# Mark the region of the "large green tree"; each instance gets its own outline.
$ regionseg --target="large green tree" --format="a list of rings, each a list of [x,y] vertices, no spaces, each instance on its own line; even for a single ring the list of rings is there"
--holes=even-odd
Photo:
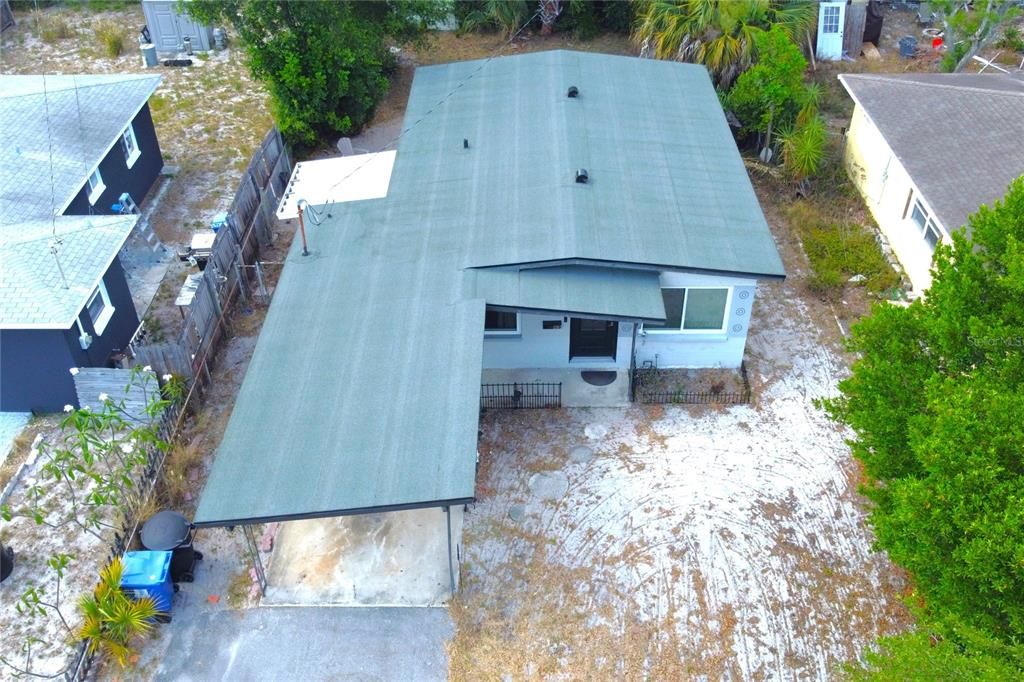
[[[806,86],[803,79],[807,64],[799,48],[779,26],[757,33],[754,40],[759,56],[757,63],[741,74],[725,98],[725,104],[737,117],[747,133],[758,132],[766,135],[765,147],[770,146],[773,129],[788,129],[793,125],[802,109],[808,108],[807,117],[812,118],[815,113],[815,91]]]
[[[756,37],[776,25],[797,43],[815,20],[817,4],[807,0],[637,0],[637,18],[633,39],[659,59],[673,59],[705,65],[718,85],[725,89],[745,70],[757,60]]]
[[[193,0],[182,4],[187,12],[203,22],[230,22],[245,47],[252,75],[265,83],[271,96],[273,115],[282,133],[292,142],[312,144],[329,135],[354,133],[370,120],[377,104],[388,91],[387,71],[394,65],[394,57],[388,52],[388,39],[400,44],[421,37],[430,23],[447,15],[451,4],[427,0],[327,1],[294,2],[287,0]]]
[[[870,518],[880,548],[910,571],[931,617],[948,617],[1006,643],[1024,641],[1024,177],[1011,184],[1006,198],[970,216],[968,230],[954,233],[952,246],[939,245],[928,295],[905,308],[882,304],[854,327],[848,349],[858,354],[850,377],[840,382],[841,396],[823,403],[830,415],[853,429],[852,451],[867,473],[864,492],[871,501]]]

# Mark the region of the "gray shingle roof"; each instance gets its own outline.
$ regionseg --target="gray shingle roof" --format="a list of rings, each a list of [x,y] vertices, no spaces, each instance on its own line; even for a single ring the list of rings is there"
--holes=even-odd
[[[311,255],[302,257],[300,239],[294,242],[194,519],[199,524],[346,513],[473,498],[485,304],[656,319],[665,317],[656,272],[661,268],[783,276],[781,262],[705,69],[688,64],[559,51],[417,69],[387,198],[329,205],[319,226],[306,222]],[[577,185],[573,174],[579,166],[590,170],[591,184]],[[518,272],[515,264],[553,261],[555,266]],[[565,97],[569,84],[580,88],[579,100]]]
[[[952,232],[965,224],[967,217],[981,206],[1004,196],[1010,183],[1024,173],[1024,78],[1001,74],[911,74],[891,75],[841,74],[840,81],[877,127],[943,225]]]
[[[159,75],[0,75],[0,173],[4,180],[0,189],[0,230],[24,220],[45,219],[60,211],[85,183],[89,174],[117,140],[128,123],[145,103],[160,82]]]
[[[0,328],[69,328],[120,249],[138,218],[121,216],[56,216],[86,183],[89,174],[120,138],[122,131],[144,105],[160,81],[160,75],[0,75],[0,223]],[[62,240],[57,252],[69,286],[64,285],[49,245],[54,234]]]
[[[53,221],[35,221],[18,223],[16,230],[0,230],[0,329],[25,328],[70,328],[136,223],[137,216],[69,216]],[[51,250],[55,245],[57,252],[56,258]]]

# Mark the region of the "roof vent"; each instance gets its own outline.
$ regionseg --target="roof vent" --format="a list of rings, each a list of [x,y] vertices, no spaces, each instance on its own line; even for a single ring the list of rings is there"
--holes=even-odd
[[[589,175],[586,169],[581,168],[576,171],[576,183],[581,184],[587,184],[589,180]]]
[[[465,149],[469,149],[469,143],[468,139],[464,138],[463,141],[463,148]]]
[[[579,89],[575,86],[570,86],[568,90],[568,98],[577,98],[579,95]]]

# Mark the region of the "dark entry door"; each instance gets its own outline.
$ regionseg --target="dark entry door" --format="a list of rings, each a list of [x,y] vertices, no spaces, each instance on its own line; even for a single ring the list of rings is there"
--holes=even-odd
[[[571,318],[569,351],[570,359],[581,357],[616,357],[618,322],[583,318]]]

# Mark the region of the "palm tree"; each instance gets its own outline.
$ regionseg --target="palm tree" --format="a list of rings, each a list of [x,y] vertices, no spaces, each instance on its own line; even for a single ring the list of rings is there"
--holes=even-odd
[[[645,50],[650,50],[656,58],[677,60],[705,65],[718,85],[726,89],[737,76],[756,61],[755,36],[775,25],[779,25],[791,39],[798,43],[804,32],[814,23],[816,5],[810,0],[652,0],[638,3],[637,22],[632,39]]]
[[[83,595],[77,604],[84,620],[76,632],[77,639],[87,641],[90,653],[100,652],[116,659],[122,667],[126,666],[133,653],[131,647],[132,641],[150,630],[154,619],[160,615],[153,598],[132,599],[120,587],[123,570],[122,560],[118,557],[100,572],[100,581],[92,595]]]

